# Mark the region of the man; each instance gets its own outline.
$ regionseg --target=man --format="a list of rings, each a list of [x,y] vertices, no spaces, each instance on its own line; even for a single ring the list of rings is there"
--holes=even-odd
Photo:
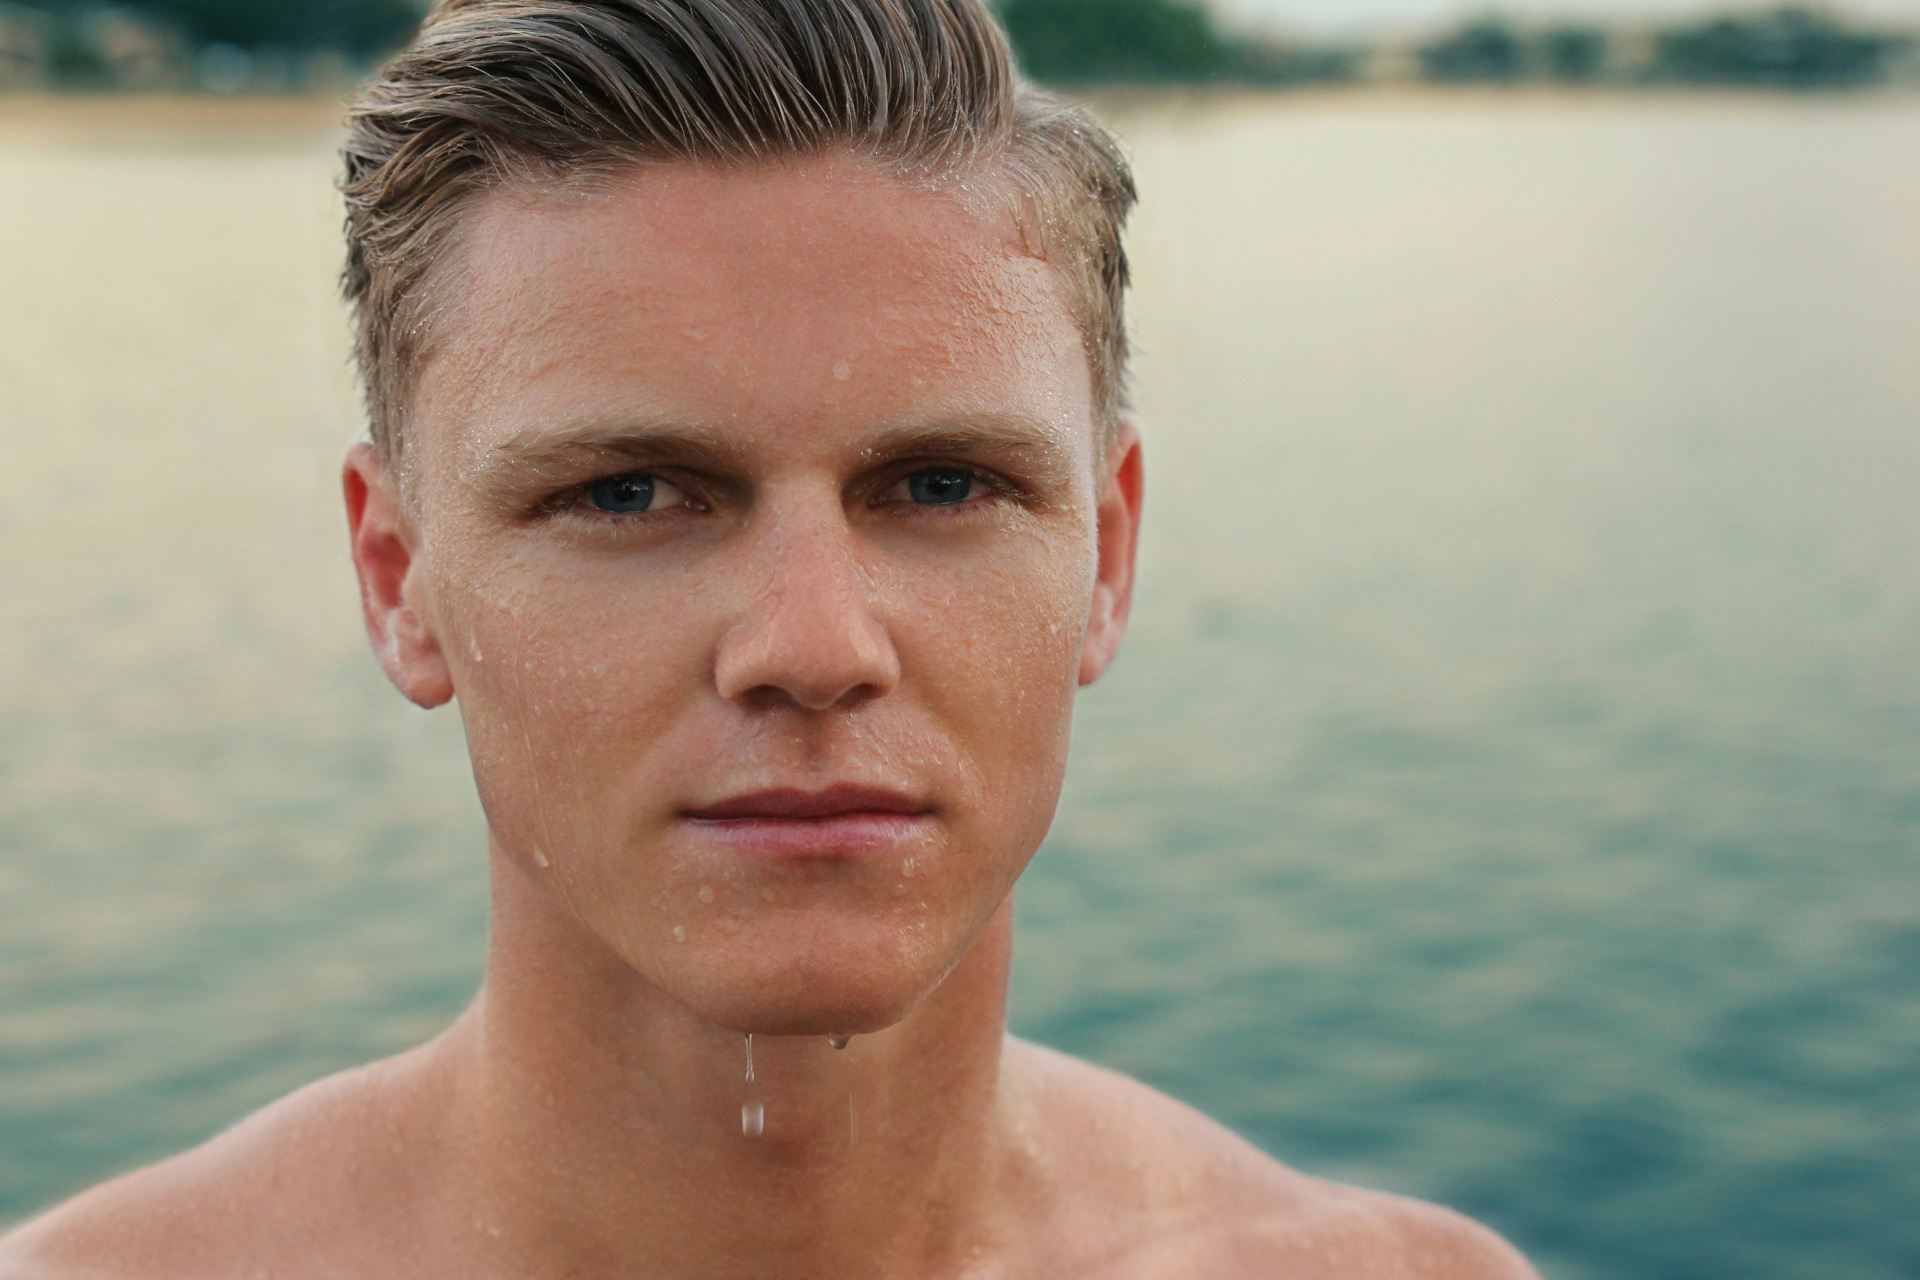
[[[28,1225],[0,1250],[2,1277],[715,1277],[1421,1277],[1496,1280],[1533,1274],[1498,1238],[1444,1211],[1313,1181],[1146,1088],[1004,1036],[1012,886],[1049,826],[1061,782],[1074,694],[1112,661],[1128,611],[1142,491],[1141,446],[1123,413],[1122,224],[1133,197],[1124,162],[1097,123],[1016,84],[1001,36],[975,0],[447,0],[356,108],[348,144],[349,272],[374,436],[345,466],[352,547],[374,649],[399,691],[425,707],[458,698],[492,835],[493,930],[485,987],[450,1031],[422,1049],[303,1089],[197,1150],[100,1188]]]

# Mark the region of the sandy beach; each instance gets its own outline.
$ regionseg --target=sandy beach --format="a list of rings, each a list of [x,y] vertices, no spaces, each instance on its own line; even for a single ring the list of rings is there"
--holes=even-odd
[[[312,94],[222,96],[199,94],[99,94],[25,93],[0,95],[0,138],[8,141],[81,142],[161,136],[236,139],[322,134],[338,129],[350,90]]]

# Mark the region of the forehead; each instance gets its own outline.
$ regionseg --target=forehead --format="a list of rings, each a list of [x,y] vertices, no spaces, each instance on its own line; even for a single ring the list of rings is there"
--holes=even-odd
[[[428,449],[488,450],[532,432],[662,421],[798,442],[854,439],[861,432],[941,420],[1019,417],[1058,433],[1092,436],[1092,406],[1086,357],[1058,272],[1027,251],[1005,203],[957,188],[909,184],[862,157],[832,153],[735,168],[684,162],[650,164],[585,190],[492,192],[473,210],[416,387],[414,430]]]

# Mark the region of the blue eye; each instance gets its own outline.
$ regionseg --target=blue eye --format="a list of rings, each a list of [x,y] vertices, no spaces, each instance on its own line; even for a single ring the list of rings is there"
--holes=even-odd
[[[590,488],[589,495],[592,505],[600,511],[612,514],[632,514],[645,512],[652,507],[656,494],[656,479],[647,473],[635,472],[612,477],[595,482]]]
[[[971,495],[976,478],[967,472],[948,468],[935,468],[914,473],[907,477],[908,493],[914,503],[924,505],[953,505],[964,501]]]

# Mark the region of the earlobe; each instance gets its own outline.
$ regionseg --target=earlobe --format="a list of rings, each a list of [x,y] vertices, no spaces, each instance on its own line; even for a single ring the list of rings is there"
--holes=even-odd
[[[1097,681],[1118,654],[1132,603],[1140,520],[1143,506],[1144,486],[1142,447],[1137,426],[1129,420],[1122,420],[1108,449],[1103,488],[1098,509],[1098,563],[1088,627],[1082,649],[1079,682],[1083,687]]]
[[[343,470],[343,487],[348,517],[351,551],[360,589],[368,635],[378,661],[394,686],[407,698],[426,709],[447,703],[454,695],[451,673],[440,644],[418,608],[415,546],[395,477],[371,444],[359,443],[350,448]]]

